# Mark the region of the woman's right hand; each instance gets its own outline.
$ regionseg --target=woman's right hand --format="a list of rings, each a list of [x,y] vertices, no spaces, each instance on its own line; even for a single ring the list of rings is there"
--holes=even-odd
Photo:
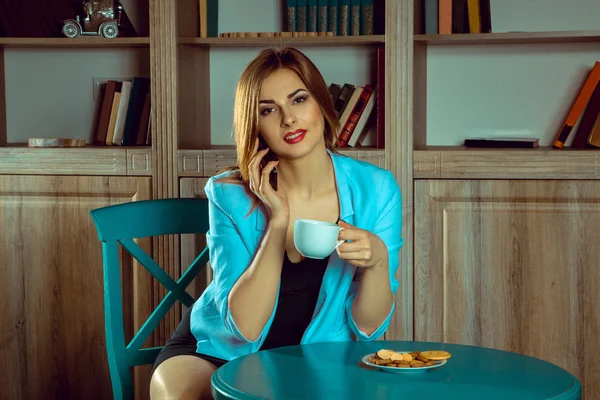
[[[282,227],[287,227],[289,223],[290,213],[289,205],[286,193],[282,186],[278,184],[278,191],[274,190],[269,181],[269,175],[277,165],[279,161],[271,161],[260,171],[260,165],[262,160],[269,150],[268,148],[258,151],[259,141],[257,138],[254,150],[254,155],[249,164],[249,189],[262,201],[270,215],[270,224],[278,224]]]

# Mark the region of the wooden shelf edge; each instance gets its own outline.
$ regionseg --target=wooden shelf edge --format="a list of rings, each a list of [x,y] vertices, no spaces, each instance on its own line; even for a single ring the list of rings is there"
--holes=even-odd
[[[600,42],[600,30],[591,30],[587,31],[562,31],[540,32],[505,32],[481,34],[452,34],[448,35],[436,34],[418,34],[414,35],[414,41],[426,45],[474,45],[497,44],[523,44],[546,43],[565,43],[588,42]]]
[[[600,151],[596,150],[562,149],[554,149],[547,147],[542,147],[535,149],[473,149],[460,147],[433,147],[425,149],[418,149],[413,151],[413,178],[418,179],[523,179],[600,180]]]
[[[178,39],[178,43],[184,45],[193,45],[205,47],[256,47],[272,45],[292,45],[313,47],[318,46],[365,46],[385,43],[385,35],[362,35],[358,36],[322,36],[300,37],[257,37],[235,38],[208,38],[182,37]]]
[[[234,146],[216,146],[210,149],[186,149],[178,151],[178,177],[209,177],[215,175],[224,168],[236,164],[236,152]],[[353,148],[349,149],[339,149],[340,153],[356,159],[377,165],[384,169],[386,165],[385,154],[385,149],[363,148]]]
[[[140,157],[151,157],[143,155],[151,153],[150,148],[141,148],[137,149],[107,146],[74,148],[33,148],[14,146],[0,147],[0,174],[35,175],[98,175],[115,176],[138,175],[150,175],[152,170],[141,172],[142,164]],[[135,154],[138,159],[130,162],[128,154]],[[147,165],[151,167],[151,161]],[[130,168],[127,163],[132,164]],[[138,168],[132,169],[134,165]]]
[[[150,47],[150,37],[142,37],[122,38],[108,39],[100,37],[56,38],[14,38],[0,37],[0,47],[9,48],[120,48],[143,47]]]

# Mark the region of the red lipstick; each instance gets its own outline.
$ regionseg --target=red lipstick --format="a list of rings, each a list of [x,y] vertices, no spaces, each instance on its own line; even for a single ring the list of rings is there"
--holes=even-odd
[[[293,144],[301,142],[304,138],[307,131],[303,129],[298,129],[290,133],[289,131],[284,137],[284,141],[289,144]]]

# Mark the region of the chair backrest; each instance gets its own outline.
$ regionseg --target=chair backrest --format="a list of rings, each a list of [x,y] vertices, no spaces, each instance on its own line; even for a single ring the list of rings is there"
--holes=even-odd
[[[129,367],[153,363],[162,347],[140,349],[177,299],[190,308],[195,301],[185,290],[200,270],[208,261],[208,248],[203,250],[177,281],[173,280],[133,239],[173,234],[205,234],[208,230],[208,200],[200,198],[168,199],[137,201],[95,209],[89,212],[95,223],[103,251],[103,267],[106,341],[109,369],[115,399],[133,398],[133,384]],[[167,294],[141,327],[128,345],[125,341],[118,243],[126,250],[158,280],[167,289]]]

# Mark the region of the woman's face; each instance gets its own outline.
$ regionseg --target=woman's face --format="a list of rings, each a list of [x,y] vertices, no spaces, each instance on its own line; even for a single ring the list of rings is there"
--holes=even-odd
[[[259,131],[270,150],[281,158],[294,159],[302,157],[320,145],[325,147],[324,136],[324,117],[317,102],[308,91],[305,85],[296,73],[288,69],[280,69],[267,77],[262,84],[259,97]]]

